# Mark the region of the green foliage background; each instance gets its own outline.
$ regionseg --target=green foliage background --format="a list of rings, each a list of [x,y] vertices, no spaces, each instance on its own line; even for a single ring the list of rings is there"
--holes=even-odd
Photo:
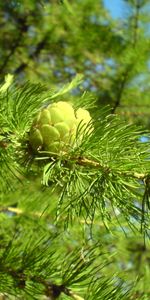
[[[149,115],[150,111],[149,96],[149,50],[150,46],[149,27],[149,0],[124,1],[127,8],[124,18],[113,20],[101,1],[86,0],[78,1],[24,1],[0,1],[0,24],[1,28],[0,41],[0,58],[1,84],[7,72],[14,75],[14,83],[5,91],[1,90],[0,101],[0,128],[1,196],[0,200],[1,244],[0,290],[2,299],[21,299],[67,299],[72,298],[77,300],[90,299],[133,299],[148,300],[150,295],[149,284],[150,271],[149,218]],[[84,137],[81,145],[60,156],[51,159],[48,155],[33,154],[28,143],[28,135],[33,118],[40,109],[51,102],[60,100],[73,102],[74,107],[88,107],[94,121],[94,133]],[[145,143],[140,142],[141,137],[146,139]]]

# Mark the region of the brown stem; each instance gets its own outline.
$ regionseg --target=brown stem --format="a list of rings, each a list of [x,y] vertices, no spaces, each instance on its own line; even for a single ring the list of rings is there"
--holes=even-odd
[[[112,171],[107,167],[102,166],[99,162],[94,161],[83,157],[84,158],[80,158],[77,160],[77,164],[84,166],[88,166],[91,167],[89,166],[96,168],[100,168],[104,170],[104,172],[110,173]],[[134,172],[128,171],[123,171],[125,172],[119,171],[115,171],[116,174],[122,176],[120,175],[134,178],[138,180],[146,180],[144,179],[149,178],[149,174],[143,173]]]

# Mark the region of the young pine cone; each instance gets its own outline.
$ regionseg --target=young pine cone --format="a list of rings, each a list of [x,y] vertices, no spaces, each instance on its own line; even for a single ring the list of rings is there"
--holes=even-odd
[[[77,144],[81,142],[83,134],[92,130],[91,125],[89,130],[87,127],[89,122],[91,123],[91,117],[88,111],[84,109],[80,108],[76,112],[70,103],[62,101],[51,104],[46,108],[42,109],[34,120],[29,134],[29,142],[34,152],[45,151],[59,154],[62,151],[67,151],[68,147],[72,147]]]

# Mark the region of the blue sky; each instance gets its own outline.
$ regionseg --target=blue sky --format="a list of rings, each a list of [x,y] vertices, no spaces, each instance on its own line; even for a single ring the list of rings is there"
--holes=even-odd
[[[111,13],[111,15],[115,18],[117,18],[123,16],[125,6],[125,2],[124,4],[123,0],[104,0],[104,3],[107,8]]]

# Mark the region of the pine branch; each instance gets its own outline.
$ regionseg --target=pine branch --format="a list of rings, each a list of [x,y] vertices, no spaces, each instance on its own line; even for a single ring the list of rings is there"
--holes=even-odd
[[[43,172],[43,185],[49,186],[52,185],[52,188],[58,195],[56,202],[58,206],[56,218],[57,222],[60,215],[64,222],[69,224],[74,217],[79,214],[85,219],[90,219],[92,224],[96,211],[99,205],[99,212],[103,216],[103,220],[111,217],[106,207],[109,200],[112,208],[117,207],[122,211],[124,217],[128,219],[130,224],[129,215],[135,215],[140,219],[141,211],[134,204],[130,197],[135,197],[142,198],[142,193],[139,192],[140,184],[141,179],[144,183],[149,177],[149,169],[147,159],[149,154],[145,146],[139,143],[139,137],[141,133],[133,126],[128,126],[118,120],[116,116],[109,115],[107,117],[101,113],[101,120],[92,123],[95,127],[90,134],[84,134],[82,140],[78,144],[78,132],[75,138],[75,144],[69,148],[67,152],[61,152],[57,154],[40,151],[34,154],[30,147],[28,134],[33,117],[39,108],[47,103],[47,102],[63,95],[72,89],[80,82],[82,77],[79,75],[74,78],[72,82],[64,86],[58,91],[46,92],[42,86],[27,84],[17,90],[13,89],[9,92],[2,95],[1,102],[1,120],[2,128],[9,128],[9,132],[5,131],[9,145],[5,146],[2,138],[1,144],[3,171],[5,166],[7,179],[9,174],[7,171],[8,167],[16,174],[14,170],[21,168],[28,172],[28,166],[33,166]],[[99,203],[95,196],[98,192],[101,197],[101,202]],[[137,173],[141,166],[143,173]],[[10,179],[7,181],[11,180],[12,175],[10,172]],[[62,192],[57,193],[60,188]]]
[[[58,298],[62,294],[64,294],[75,300],[81,300],[88,299],[84,296],[80,296],[77,292],[73,290],[73,286],[74,286],[85,295],[86,291],[85,286],[88,289],[90,283],[95,279],[97,284],[101,282],[102,278],[97,278],[100,273],[101,275],[102,270],[108,263],[104,257],[100,265],[95,259],[96,252],[99,255],[104,255],[99,244],[94,244],[91,246],[86,245],[78,248],[72,251],[65,250],[65,253],[60,249],[62,245],[62,239],[58,240],[58,236],[52,237],[50,231],[48,230],[49,239],[47,239],[45,235],[44,239],[40,237],[35,241],[36,232],[31,231],[32,237],[26,231],[25,233],[22,226],[22,231],[14,236],[1,247],[0,283],[0,292],[5,295],[13,295],[17,298],[21,295],[25,296],[28,295],[34,299],[39,299],[39,296],[44,296],[54,300]],[[113,287],[113,283],[109,278],[106,288],[111,290]],[[104,290],[101,292],[102,300],[106,299]],[[91,287],[91,294],[92,292],[93,284]],[[14,229],[17,233],[17,228]],[[88,275],[90,272],[90,278]],[[20,229],[21,224],[19,224]]]
[[[57,159],[61,158],[60,159],[65,162],[67,156],[67,160],[73,162],[78,165],[86,167],[95,168],[99,170],[101,170],[106,174],[112,173],[113,175],[113,169],[112,171],[109,167],[105,167],[101,164],[95,160],[89,159],[88,158],[79,156],[80,157],[69,157],[67,152],[62,152],[60,156],[60,154],[57,154],[53,153],[53,157],[57,158]],[[138,180],[142,180],[144,181],[148,179],[149,179],[150,175],[149,173],[141,173],[129,171],[116,171],[116,169],[114,174],[122,176],[125,176],[130,178],[134,178]],[[40,160],[44,158],[35,158],[35,160],[39,161]],[[48,159],[49,161],[49,155],[47,158],[45,155],[44,159]],[[45,153],[39,151],[40,154]],[[62,157],[64,156],[64,158]],[[63,156],[62,155],[63,154]]]
[[[143,181],[143,186],[145,190],[148,183],[149,186],[149,178],[150,176],[148,172],[144,173],[139,173],[136,171],[120,170],[116,168],[114,169],[101,164],[99,161],[79,156],[75,157],[75,156],[72,157],[67,154],[63,157],[55,156],[54,162],[56,158],[56,167],[60,157],[62,167],[61,172],[59,175],[61,178],[55,179],[57,184],[61,183],[62,194],[60,195],[60,199],[58,203],[58,213],[57,219],[58,221],[60,216],[67,221],[65,222],[71,222],[72,216],[80,211],[80,219],[82,215],[86,220],[90,217],[91,223],[94,223],[95,208],[100,205],[99,211],[101,215],[106,216],[106,212],[96,200],[95,194],[101,195],[101,200],[103,204],[104,208],[108,200],[111,201],[111,205],[117,207],[122,210],[122,215],[129,220],[128,216],[131,214],[136,215],[136,218],[143,223],[143,228],[147,229],[147,225],[144,225],[146,218],[141,218],[141,210],[136,207],[130,198],[135,196],[141,199],[144,192],[137,192],[141,185],[141,181]],[[43,184],[49,185],[49,179],[51,183],[53,176],[53,172],[55,168],[55,163],[53,162],[54,169],[52,171],[49,163],[46,165],[43,177]],[[69,161],[71,165],[73,165],[74,171],[68,170],[68,176],[66,172],[66,180],[62,180],[65,176],[65,172],[63,172],[63,168]],[[80,175],[78,175],[78,166],[81,166]],[[88,172],[90,175],[82,177],[82,171],[84,175]],[[73,213],[73,206],[75,210]],[[72,215],[71,213],[70,209],[72,209]]]
[[[27,275],[19,270],[14,270],[11,268],[2,268],[3,270],[6,274],[11,276],[17,284],[17,287],[20,289],[24,289],[26,284],[26,281],[31,281],[34,283],[39,283],[43,285],[45,290],[45,295],[46,297],[50,297],[50,299],[56,299],[61,295],[59,294],[63,293],[71,298],[75,300],[85,300],[74,292],[69,288],[69,289],[63,285],[57,285],[47,280],[45,280],[41,277],[35,276],[30,275],[32,276]]]
[[[103,167],[100,163],[93,160],[92,160],[85,158],[81,158],[79,157],[77,161],[77,164],[84,166],[92,167],[100,169],[103,169],[104,173],[113,173],[109,168],[105,167]],[[125,176],[134,178],[140,180],[145,180],[149,178],[150,174],[139,173],[135,172],[128,171],[124,172],[118,171],[117,173],[115,170],[116,174],[117,174],[121,176]]]

